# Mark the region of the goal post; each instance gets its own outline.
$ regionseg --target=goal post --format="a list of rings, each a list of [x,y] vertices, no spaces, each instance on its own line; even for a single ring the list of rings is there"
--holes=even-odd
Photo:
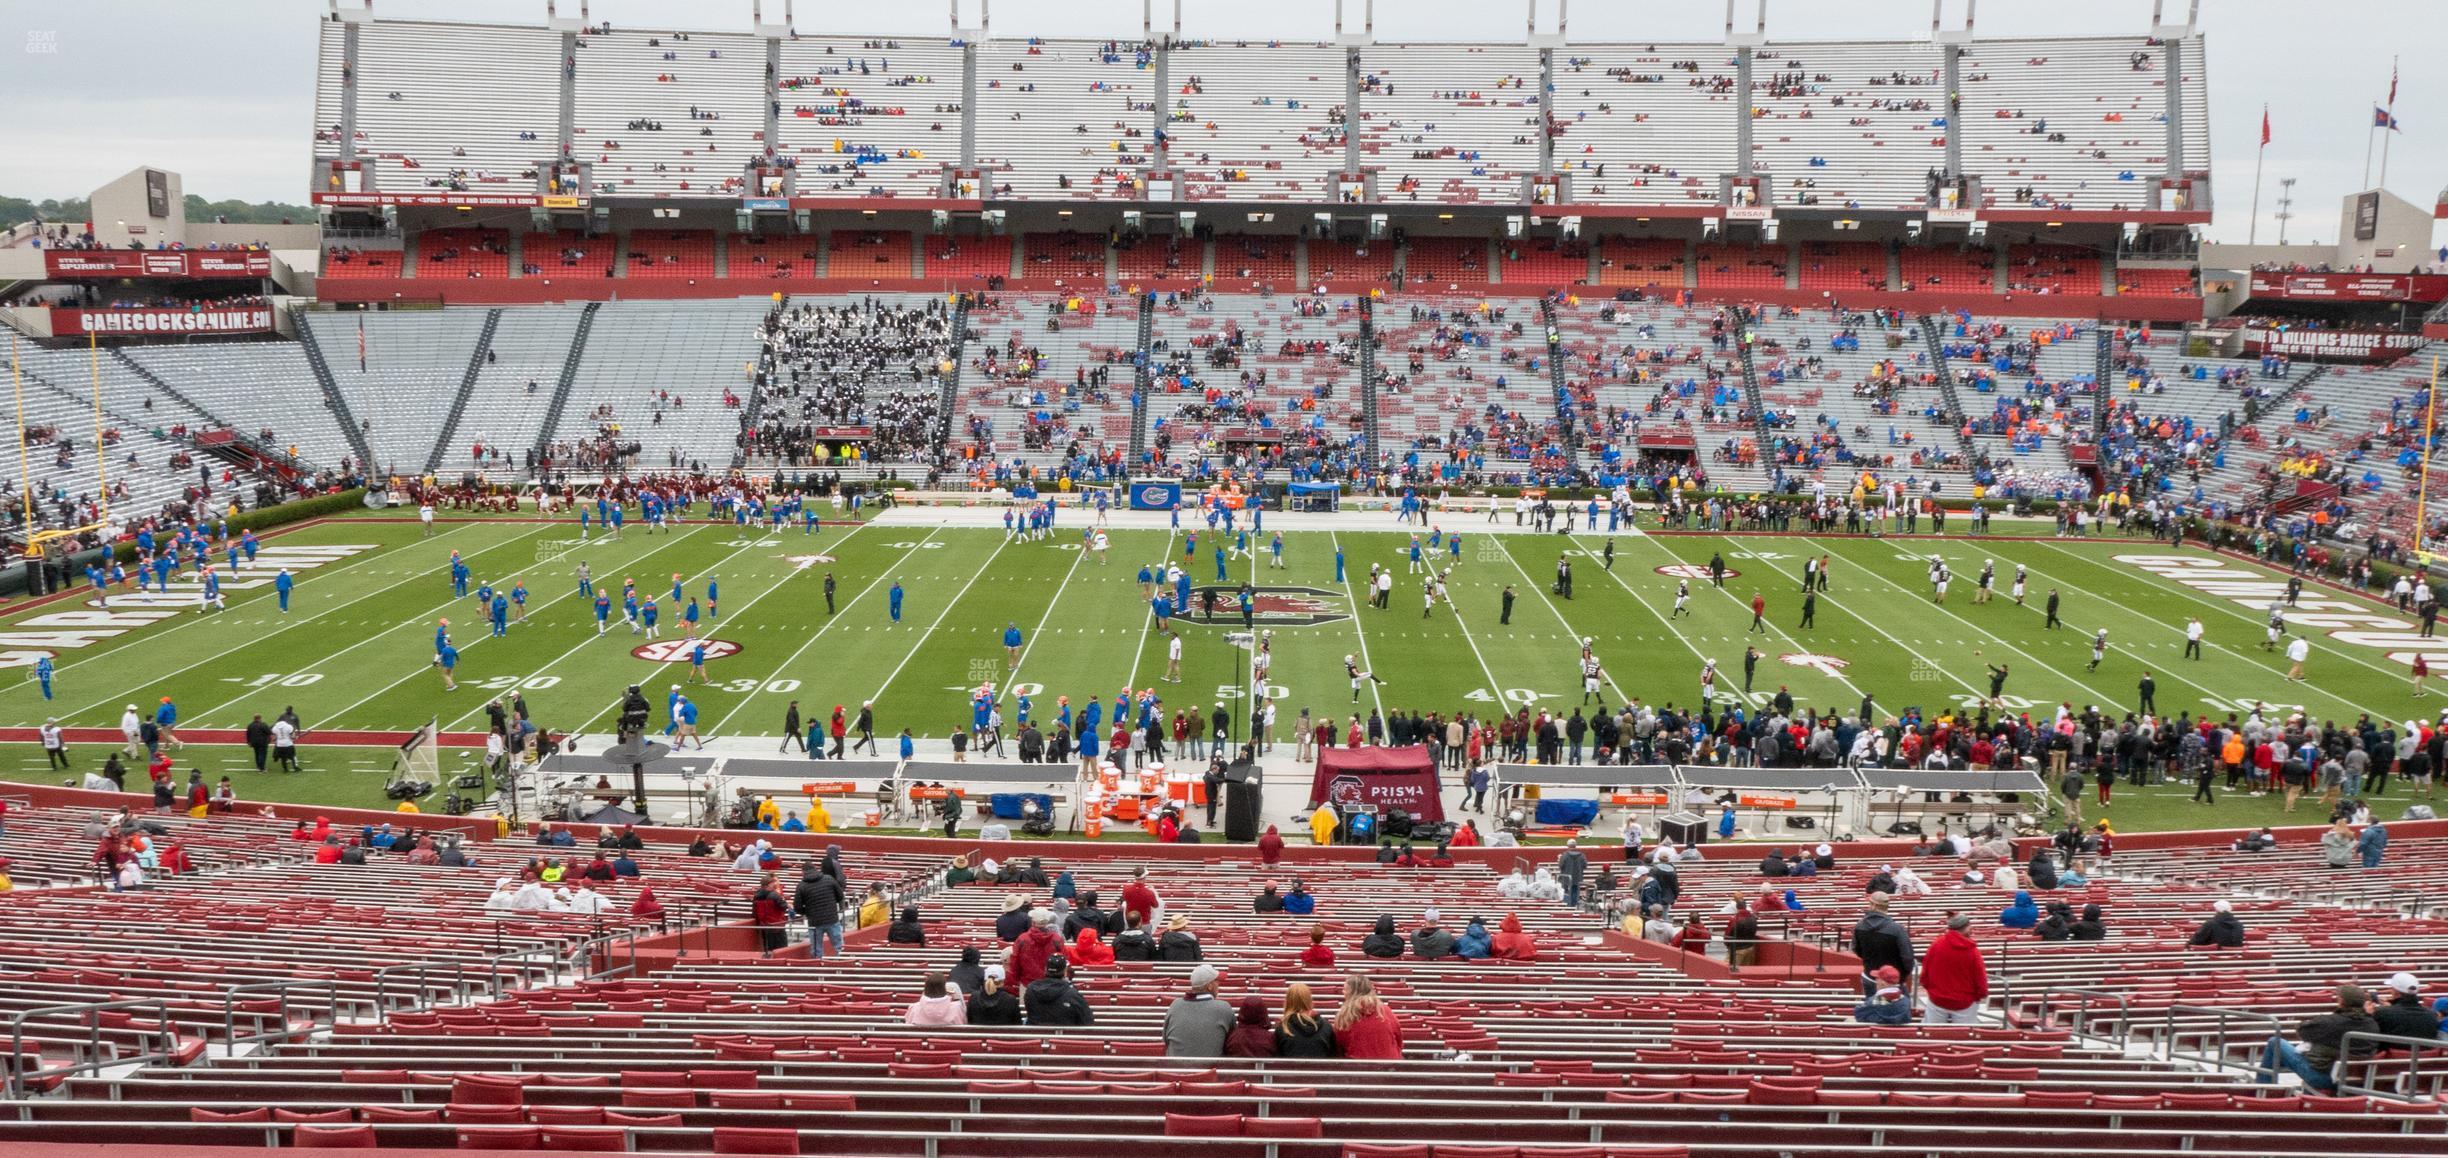
[[[399,746],[395,759],[393,781],[414,780],[429,785],[438,785],[440,781],[439,764],[439,730],[438,717],[434,717],[411,733]]]

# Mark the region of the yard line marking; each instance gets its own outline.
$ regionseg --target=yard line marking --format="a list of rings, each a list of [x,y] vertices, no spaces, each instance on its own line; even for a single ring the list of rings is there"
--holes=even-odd
[[[1522,577],[1526,585],[1531,586],[1565,629],[1566,633],[1575,643],[1576,659],[1578,655],[1577,641],[1581,637],[1573,632],[1573,626],[1544,590],[1537,590],[1538,586],[1507,545],[1502,553]],[[1615,690],[1620,701],[1627,705],[1633,700],[1616,681],[1611,673],[1602,664],[1601,673],[1607,684]],[[1579,683],[1577,678],[1573,688],[1578,691]]]
[[[402,580],[390,584],[345,603],[311,615],[298,618],[275,630],[246,640],[241,646],[249,645],[273,638],[285,632],[374,597],[388,592],[412,580]],[[160,683],[198,668],[228,659],[228,651],[217,652],[195,662],[169,672],[147,677],[146,683]],[[462,558],[473,558],[486,552],[524,541],[543,529],[537,529],[502,543],[483,548]],[[113,650],[88,657],[82,660],[58,666],[55,671],[66,671],[83,663],[104,659],[116,654],[120,649]],[[94,708],[104,706],[122,697],[115,695],[60,716],[64,719],[70,719]],[[198,616],[188,622],[176,625],[170,630],[206,622],[220,622],[219,616],[209,617]],[[168,630],[143,637],[149,641],[167,635]],[[6,691],[7,687],[0,687],[0,691]],[[382,557],[378,554],[367,558]]]
[[[945,601],[934,622],[919,636],[918,640],[868,700],[881,700],[885,692],[931,635],[939,628],[943,620],[980,577],[984,575],[1008,543],[1007,539],[997,543],[993,551],[950,600]]]
[[[2163,581],[2159,585],[2194,602],[2201,603],[2258,627],[2266,627],[2266,619],[2257,620],[2231,603],[2199,595],[2182,585]],[[2352,652],[2340,649],[2335,653],[2349,662],[2357,664],[2395,680],[2407,679],[2407,672],[2378,665]],[[2091,560],[2044,540],[2041,545],[2080,561],[2113,572],[2114,568],[2103,562]],[[2283,583],[2284,579],[2275,571],[2248,560],[2229,560],[2246,566],[2275,582]],[[2325,695],[2358,711],[2368,713],[2376,717],[2385,717],[2388,713],[2375,711],[2331,692],[2323,691]],[[2229,652],[2247,660],[2252,658],[2244,651],[2204,639],[2208,647]],[[2252,660],[2254,666],[2283,676],[2283,672],[2274,662],[2267,664]],[[2312,687],[2308,679],[2304,686]],[[2179,624],[2175,630],[2183,630]]]
[[[1358,643],[1358,655],[1362,670],[1373,675],[1374,666],[1369,654],[1362,625],[1361,605],[1353,596],[1346,569],[1346,579],[1342,582],[1347,598],[1353,601],[1353,627]],[[1383,715],[1382,696],[1377,690],[1380,685],[1372,678],[1367,688],[1379,715]],[[1330,530],[1330,546],[1340,555],[1339,535]],[[1500,697],[1502,692],[1500,687],[1491,687],[1491,693]],[[1491,672],[1489,676],[1493,684],[1497,682]],[[1487,668],[1482,660],[1483,672]],[[1501,698],[1497,706],[1502,707]]]
[[[1146,642],[1152,631],[1154,620],[1153,609],[1148,609],[1142,616],[1142,629],[1135,647],[1129,682],[1135,686],[1138,682],[1138,676]],[[1170,551],[1173,541],[1178,534],[1178,530],[1168,529],[1165,546],[1159,556],[1160,565],[1156,572],[1156,578],[1159,585],[1163,582],[1162,564],[1170,562]],[[1186,615],[1187,609],[1178,609]]]
[[[147,642],[158,640],[184,627],[198,626],[208,622],[222,622],[221,615],[199,616],[192,617],[141,637],[130,637],[127,642],[134,643],[140,640]],[[405,550],[404,546],[379,551],[342,562],[338,567],[318,568],[314,572],[318,577],[333,575],[349,569],[352,563],[373,561],[387,558],[398,551]],[[289,620],[289,626],[297,626],[309,620],[341,610],[399,585],[394,583],[343,604],[338,605],[312,615]],[[107,651],[91,654],[70,662],[55,665],[55,674],[68,671],[84,664],[108,658],[118,652],[121,648],[114,648]],[[482,548],[464,558],[473,558],[477,555],[522,541],[540,532],[539,528],[505,542]],[[259,589],[255,597],[233,601],[234,607],[258,604],[276,594],[267,589]],[[373,574],[400,574],[396,571],[370,569],[360,573]],[[262,624],[272,620],[242,620],[242,624]],[[284,627],[259,638],[270,638],[289,628]],[[453,530],[469,529],[479,524],[470,523]],[[236,576],[247,575],[247,570],[232,573]],[[10,689],[0,686],[0,693]],[[160,676],[155,679],[166,679],[168,676]],[[297,546],[311,547],[310,543]],[[5,625],[0,625],[0,630],[6,630]],[[168,674],[175,675],[188,669]],[[89,593],[91,588],[81,589]],[[275,575],[279,568],[273,567]]]
[[[1089,551],[1086,544],[1082,544],[1059,586],[1055,590],[1045,611],[1036,617],[1037,627],[1030,633],[1017,661],[1008,669],[994,702],[1000,704],[1016,684],[1018,675],[1024,669],[1028,657],[1033,651],[1036,642],[1045,632],[1044,624],[1070,585],[1073,578]]]
[[[1885,629],[1881,624],[1848,609],[1830,592],[1825,593],[1827,606],[1847,611],[1858,622],[1869,626],[1890,643],[1912,655],[1933,670],[1952,680],[1981,702],[1986,702],[1987,696],[1980,688],[1919,652]],[[1780,576],[1792,577],[1771,560],[1759,557],[1755,554],[1752,558]]]
[[[837,615],[829,618],[763,680],[740,700],[717,721],[707,723],[705,731],[710,733],[720,724],[743,711],[756,696],[764,693],[769,685],[782,677],[814,643],[840,621]],[[855,607],[863,602],[877,587],[895,574],[894,567],[879,568],[879,574],[851,600]],[[904,549],[900,559],[907,560],[945,527],[939,526],[929,530],[926,536],[918,541],[919,545]]]
[[[1770,623],[1771,631],[1802,652],[1807,653],[1814,649],[1777,624]],[[1651,614],[1655,615],[1654,609],[1622,577],[1611,570],[1602,568],[1605,574],[1634,595]],[[1679,565],[1687,564],[1687,560],[1665,547],[1661,539],[1642,535],[1642,540],[1658,547],[1665,556]],[[1857,697],[1865,695],[1864,689],[1846,677],[1838,674],[1835,679]],[[1731,589],[1719,588],[1713,584],[1703,583],[1704,587],[1717,590],[1746,610],[1747,606]],[[1900,718],[1893,711],[1875,703],[1873,698],[1873,707],[1893,718]]]
[[[327,716],[333,722],[325,726],[326,730],[339,728],[346,714],[431,670],[433,665],[430,661],[420,666],[420,671],[395,680],[353,703]],[[682,540],[691,538],[711,524],[692,526],[684,535],[665,535],[662,546],[655,547],[631,559],[623,566],[633,568],[642,565],[645,560],[677,545]],[[380,639],[401,627],[414,625],[426,621],[422,619],[408,621],[382,630],[317,661],[318,667],[342,655]],[[539,601],[537,611],[576,594],[574,582],[567,590]],[[471,640],[459,649],[463,654],[491,637],[489,631]],[[652,536],[644,536],[644,542],[653,543]],[[424,619],[435,618],[430,612]]]
[[[1995,631],[1983,631],[1979,625],[1956,614],[1939,604],[1886,577],[1875,568],[1856,562],[1856,569],[1881,583],[1889,586],[1933,610],[1984,635],[1994,644],[2016,652],[2045,671],[2088,691],[2104,706],[2119,706],[2122,702],[2113,697],[2102,695],[2097,687],[2067,674],[2024,648],[2006,640]],[[1820,548],[1814,540],[1805,537],[1803,543],[1832,556],[1832,551]]]
[[[527,675],[519,676],[505,692],[517,690],[527,680],[547,673],[592,643],[600,640],[609,634],[586,633],[583,618],[580,625],[582,636],[581,642]],[[737,548],[709,567],[696,572],[691,578],[701,580],[709,576],[715,576],[738,556],[762,545],[751,541],[748,545]],[[744,615],[746,611],[767,595],[787,584],[790,578],[801,572],[790,570],[781,575],[776,581],[740,606],[734,617]],[[473,719],[484,711],[484,703],[452,721],[452,728]],[[616,705],[605,708],[578,730],[584,730],[613,709]],[[866,525],[862,524],[833,541],[838,543],[847,539]],[[707,620],[705,625],[710,635],[713,621]]]

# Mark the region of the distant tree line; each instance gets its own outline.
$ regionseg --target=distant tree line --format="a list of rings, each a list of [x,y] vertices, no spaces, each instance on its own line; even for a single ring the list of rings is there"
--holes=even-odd
[[[208,201],[199,195],[189,194],[184,199],[186,217],[192,223],[207,223],[219,220],[234,224],[310,223],[317,219],[314,210],[305,206],[273,202],[252,203],[241,200]],[[0,195],[0,228],[11,227],[36,218],[48,223],[68,223],[82,225],[89,217],[90,203],[84,198],[32,200]]]

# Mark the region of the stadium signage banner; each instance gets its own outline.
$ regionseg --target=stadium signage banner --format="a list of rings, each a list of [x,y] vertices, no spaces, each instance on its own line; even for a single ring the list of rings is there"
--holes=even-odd
[[[2448,299],[2448,275],[2308,274],[2256,272],[2250,276],[2251,296],[2284,299],[2429,303]]]
[[[317,193],[312,196],[313,203],[350,207],[375,207],[388,205],[458,207],[523,207],[546,206],[549,200],[537,194],[477,193],[462,191],[391,193],[374,192],[356,193]],[[550,208],[584,208],[584,198],[552,198]]]
[[[2309,590],[2284,614],[2289,630],[2304,635],[2325,634],[2329,643],[2340,648],[2366,648],[2381,651],[2383,660],[2408,665],[2419,654],[2429,664],[2448,662],[2448,637],[2431,638],[2420,635],[2417,622],[2389,613],[2388,607],[2360,599],[2319,597]],[[2257,618],[2286,597],[2285,580],[2251,565],[2209,554],[2122,554],[2114,560],[2208,596],[2228,600]]]
[[[97,278],[259,278],[271,276],[271,260],[268,252],[236,250],[222,251],[105,251],[50,251],[45,254],[47,276],[62,279]]]
[[[273,315],[270,307],[248,307],[229,309],[122,308],[110,309],[54,308],[51,312],[53,337],[62,337],[80,334],[116,335],[121,334],[196,334],[270,332],[273,328]]]
[[[2396,360],[2421,345],[2424,339],[2421,335],[2386,331],[2319,330],[2257,328],[2244,331],[2244,344],[2247,352],[2256,355],[2273,354],[2319,361],[2382,362]]]
[[[0,668],[30,667],[46,656],[56,657],[60,651],[88,648],[200,608],[204,602],[202,581],[188,571],[169,582],[167,591],[121,588],[97,597],[90,589],[80,592],[84,597],[79,609],[47,612],[14,622],[0,632]],[[252,566],[226,576],[220,584],[225,594],[273,587],[279,569],[300,573],[342,562],[356,555],[380,549],[377,544],[320,544],[309,546],[262,545]]]

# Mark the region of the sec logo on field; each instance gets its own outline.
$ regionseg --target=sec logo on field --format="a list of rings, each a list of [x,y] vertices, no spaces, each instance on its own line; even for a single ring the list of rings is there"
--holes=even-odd
[[[1657,566],[1654,571],[1661,575],[1674,578],[1704,580],[1709,578],[1709,570],[1705,566],[1682,564]],[[1737,569],[1729,567],[1723,572],[1726,578],[1737,578],[1743,573]]]
[[[673,663],[686,663],[690,660],[695,648],[702,642],[707,660],[731,657],[743,650],[739,644],[726,640],[708,638],[698,641],[680,639],[658,640],[632,649],[632,656],[650,662]]]

